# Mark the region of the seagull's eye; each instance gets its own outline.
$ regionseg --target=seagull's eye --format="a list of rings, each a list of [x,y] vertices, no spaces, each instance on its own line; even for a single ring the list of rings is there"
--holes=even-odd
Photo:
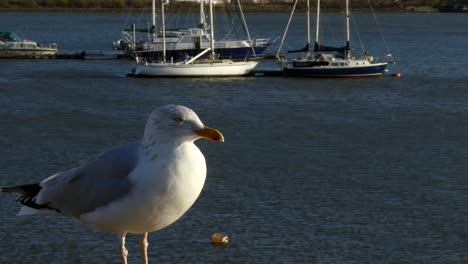
[[[183,118],[179,117],[176,117],[175,120],[176,122],[181,123],[184,121]]]

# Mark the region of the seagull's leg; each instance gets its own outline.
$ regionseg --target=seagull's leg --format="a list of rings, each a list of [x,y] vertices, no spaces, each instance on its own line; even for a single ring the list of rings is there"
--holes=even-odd
[[[142,259],[142,263],[144,264],[148,264],[148,258],[147,253],[148,243],[147,239],[148,233],[145,233],[141,235],[140,244]]]
[[[127,261],[128,251],[125,247],[125,239],[126,233],[117,234],[117,235],[120,241],[120,253],[122,261],[122,264],[127,264]]]

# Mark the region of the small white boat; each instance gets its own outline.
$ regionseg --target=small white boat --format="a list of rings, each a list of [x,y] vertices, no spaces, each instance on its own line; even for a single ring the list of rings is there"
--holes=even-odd
[[[166,61],[165,23],[164,14],[164,6],[170,2],[168,1],[163,1],[161,9],[163,25],[162,24],[163,34],[163,60],[159,62],[149,62],[137,59],[138,63],[133,74],[136,76],[159,77],[204,77],[227,76],[241,76],[248,75],[253,68],[258,64],[258,61],[242,61],[222,60],[216,59],[214,40],[214,33],[212,0],[209,1],[210,8],[211,36],[211,47],[206,49],[194,57],[182,62],[178,62],[174,63],[171,57],[171,62]],[[197,60],[209,51],[211,51],[210,59]]]
[[[45,58],[53,56],[58,50],[56,43],[46,44],[39,44],[33,41],[28,40],[19,38],[15,33],[6,31],[0,31],[0,58]]]

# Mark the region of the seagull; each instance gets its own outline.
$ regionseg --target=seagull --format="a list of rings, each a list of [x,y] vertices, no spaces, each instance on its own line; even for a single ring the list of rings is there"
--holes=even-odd
[[[141,234],[140,245],[143,264],[148,264],[147,250],[148,246],[147,233],[160,230],[175,222],[192,206],[200,194],[204,184],[207,170],[204,156],[194,143],[197,139],[204,138],[217,142],[224,142],[224,137],[218,130],[205,126],[200,120],[194,111],[184,106],[176,105],[166,105],[155,109],[150,115],[146,124],[143,137],[140,141],[114,147],[92,157],[79,166],[53,175],[38,183],[1,188],[0,192],[16,192],[22,195],[17,199],[23,206],[17,215],[57,215],[69,217],[84,225],[103,231],[116,234],[120,243],[120,256],[123,264],[127,264],[128,251],[125,246],[125,238],[127,234]]]

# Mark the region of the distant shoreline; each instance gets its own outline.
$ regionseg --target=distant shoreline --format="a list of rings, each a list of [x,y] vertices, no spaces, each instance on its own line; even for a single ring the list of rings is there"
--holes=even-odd
[[[19,7],[0,7],[0,12],[33,12],[37,13],[44,12],[78,13],[126,13],[130,12],[128,8],[71,8],[49,7],[37,7],[33,8]],[[438,9],[427,6],[419,6],[420,7],[393,8],[374,8],[374,12],[385,13],[429,13],[427,12],[435,13],[440,12]],[[242,7],[244,13],[288,13],[292,11],[292,6],[251,6],[247,5]],[[149,8],[134,8],[130,11],[135,13],[142,12],[149,12]],[[370,8],[353,8],[352,12],[371,12]],[[321,11],[325,12],[341,12],[344,10],[338,9],[330,9]],[[303,7],[298,7],[295,9],[299,12],[304,12],[307,10]],[[168,8],[167,12],[180,12],[174,8],[172,10]]]

